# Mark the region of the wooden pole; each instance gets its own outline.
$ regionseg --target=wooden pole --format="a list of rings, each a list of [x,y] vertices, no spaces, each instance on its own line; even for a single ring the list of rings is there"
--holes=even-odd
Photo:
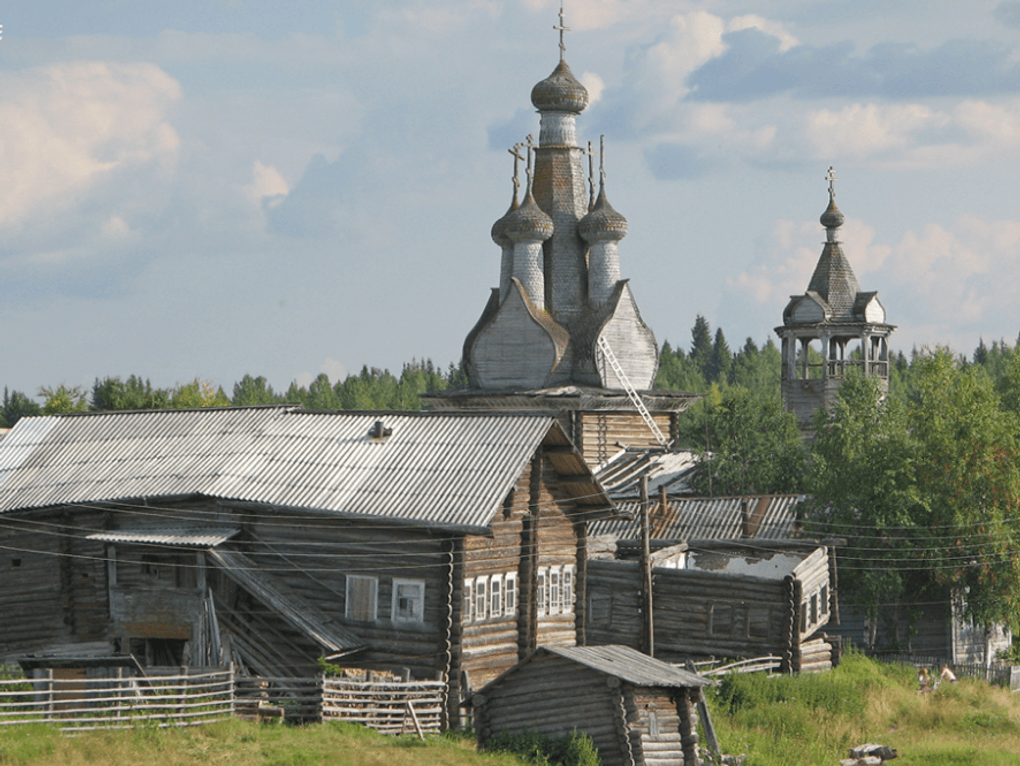
[[[648,485],[647,476],[642,476],[640,485],[641,501],[641,522],[642,544],[641,552],[642,580],[642,606],[644,613],[643,630],[644,650],[649,656],[654,657],[654,631],[653,614],[652,573],[650,543],[650,527]]]

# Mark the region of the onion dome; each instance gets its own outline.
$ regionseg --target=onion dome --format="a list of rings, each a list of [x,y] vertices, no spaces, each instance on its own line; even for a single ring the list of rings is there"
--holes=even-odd
[[[820,218],[820,222],[826,229],[835,229],[841,226],[844,222],[844,216],[839,210],[835,203],[834,196],[830,194],[830,200],[828,206]]]
[[[553,72],[549,77],[535,85],[531,93],[531,100],[536,109],[542,112],[552,111],[580,113],[585,109],[589,102],[589,96],[585,87],[575,78],[566,62],[561,60]]]
[[[579,221],[578,232],[583,239],[590,243],[602,241],[619,241],[625,236],[628,230],[627,220],[612,207],[607,198],[603,187],[592,210]]]
[[[502,248],[507,247],[512,247],[513,242],[507,235],[506,230],[507,222],[513,212],[518,209],[520,204],[515,193],[510,206],[505,214],[492,225],[491,232],[491,237],[495,244]]]
[[[537,204],[529,189],[524,201],[514,210],[504,217],[504,230],[505,236],[514,242],[531,241],[545,241],[552,236],[554,229],[552,220]]]

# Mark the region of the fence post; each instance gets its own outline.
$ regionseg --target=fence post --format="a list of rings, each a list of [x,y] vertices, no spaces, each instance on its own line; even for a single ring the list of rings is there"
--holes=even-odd
[[[44,676],[47,682],[47,711],[45,721],[52,721],[54,712],[54,693],[53,672],[52,668],[44,670]]]
[[[236,677],[234,664],[232,660],[228,663],[228,692],[229,696],[228,701],[230,716],[236,716]]]

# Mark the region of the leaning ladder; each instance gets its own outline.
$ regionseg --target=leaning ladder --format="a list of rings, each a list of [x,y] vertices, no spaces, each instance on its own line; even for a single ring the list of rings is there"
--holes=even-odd
[[[604,336],[600,335],[597,342],[599,348],[622,384],[631,401],[641,415],[645,423],[652,433],[659,444],[664,450],[669,448],[669,443],[655,422],[640,396],[631,383],[618,361],[608,342]]]

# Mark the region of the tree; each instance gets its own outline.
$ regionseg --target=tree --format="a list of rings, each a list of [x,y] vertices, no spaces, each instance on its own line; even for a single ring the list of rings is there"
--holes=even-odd
[[[846,537],[842,581],[850,586],[852,599],[875,613],[880,605],[896,602],[907,592],[922,597],[933,583],[966,594],[966,611],[977,623],[1015,622],[1020,606],[1020,559],[1014,555],[1020,547],[1020,424],[1015,413],[1001,408],[991,382],[980,368],[962,365],[947,349],[917,356],[912,366],[917,390],[908,403],[881,397],[875,381],[851,374],[842,384],[834,410],[818,413],[811,485],[816,499],[810,521],[819,530]]]
[[[221,388],[207,381],[201,381],[197,378],[191,382],[177,386],[170,397],[169,407],[176,409],[192,409],[212,407],[223,407],[230,406],[230,402]]]
[[[712,351],[713,346],[710,326],[707,320],[700,313],[696,318],[692,331],[692,343],[689,357],[706,378],[708,378],[707,371],[711,361]]]
[[[231,404],[235,406],[252,406],[276,404],[282,402],[282,397],[275,393],[264,376],[253,378],[250,374],[245,374],[240,382],[234,384]]]
[[[81,386],[68,386],[62,383],[57,388],[45,387],[40,387],[38,395],[44,398],[44,404],[42,409],[44,414],[63,414],[83,412],[88,409],[86,392]]]
[[[754,494],[789,493],[802,491],[806,467],[807,455],[795,417],[784,410],[778,397],[755,394],[744,388],[734,386],[721,390],[715,387],[710,395],[693,406],[681,423],[679,441],[693,449],[700,455],[702,468],[693,479],[693,488],[703,494],[718,496]]]
[[[163,389],[154,389],[148,379],[143,381],[140,376],[130,375],[124,382],[117,376],[95,380],[91,393],[91,409],[105,411],[155,409],[169,408],[171,392]]]
[[[14,426],[21,417],[41,415],[42,409],[39,405],[22,392],[14,391],[9,393],[6,385],[4,391],[2,414],[0,412],[0,426],[10,428]]]
[[[655,383],[655,387],[659,389],[698,393],[708,391],[708,386],[701,371],[693,361],[679,348],[673,350],[667,340],[663,345],[660,355],[659,368]]]
[[[731,374],[733,363],[732,354],[721,328],[717,328],[705,374],[707,380],[711,383],[720,383],[725,384],[731,382]]]

